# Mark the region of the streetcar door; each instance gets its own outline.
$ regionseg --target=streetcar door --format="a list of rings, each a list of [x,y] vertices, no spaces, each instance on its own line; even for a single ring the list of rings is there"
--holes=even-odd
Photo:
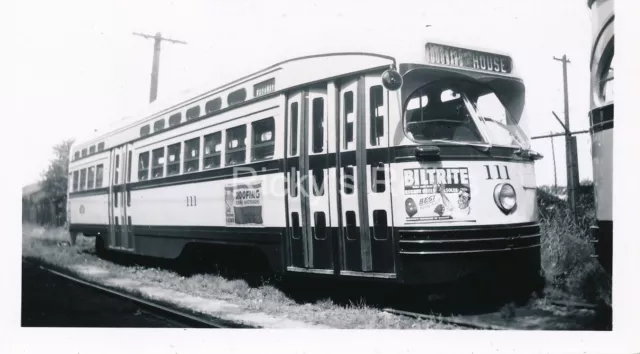
[[[391,156],[389,148],[389,91],[382,87],[381,74],[367,74],[364,78],[364,118],[362,123],[365,132],[359,131],[364,137],[364,141],[359,147],[366,148],[363,160],[367,162],[358,166],[364,166],[367,182],[364,187],[368,190],[362,194],[367,198],[366,202],[368,206],[367,214],[370,238],[371,265],[370,269],[373,273],[386,274],[395,274],[394,250],[392,216],[390,173],[390,162]]]
[[[327,90],[326,86],[313,88],[288,96],[288,116],[289,142],[287,150],[289,191],[287,199],[289,207],[288,220],[289,230],[288,235],[290,254],[289,270],[298,270],[332,274],[334,269],[328,187],[329,183],[328,125]]]
[[[340,215],[339,220],[340,227],[341,261],[341,273],[347,273],[351,271],[360,272],[367,269],[362,265],[369,262],[365,259],[369,253],[367,249],[367,244],[363,245],[361,230],[366,230],[366,220],[363,216],[361,210],[362,206],[360,202],[358,184],[360,177],[358,173],[358,163],[357,151],[358,113],[361,108],[357,105],[358,99],[358,79],[341,82],[339,93],[339,139],[337,146],[339,152],[337,164],[338,172],[337,195]]]
[[[339,134],[337,167],[339,172],[337,193],[338,209],[340,213],[339,221],[341,252],[341,274],[383,277],[393,277],[395,273],[391,218],[391,204],[389,166],[388,92],[382,87],[379,74],[363,76],[341,83],[339,91]]]
[[[286,151],[287,161],[287,187],[288,185],[287,198],[288,211],[287,220],[287,234],[288,254],[289,258],[288,265],[291,270],[298,269],[304,269],[307,265],[307,261],[305,249],[306,241],[303,237],[302,205],[300,191],[301,164],[302,156],[300,142],[305,140],[300,138],[300,134],[302,122],[302,97],[303,93],[299,92],[289,96],[287,103],[287,135],[288,139]]]
[[[130,193],[127,187],[127,181],[130,181],[131,165],[131,155],[130,146],[115,147],[111,152],[111,156],[109,204],[109,229],[110,233],[109,240],[109,247],[114,249],[129,250],[133,250],[133,241],[129,225],[130,216],[127,215],[127,205],[130,204]]]

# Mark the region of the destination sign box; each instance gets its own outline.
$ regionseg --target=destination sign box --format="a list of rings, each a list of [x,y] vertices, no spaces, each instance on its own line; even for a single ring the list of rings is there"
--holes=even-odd
[[[426,43],[426,58],[428,63],[433,64],[455,67],[459,67],[496,73],[510,74],[512,70],[512,59],[507,56],[455,47],[431,43]]]

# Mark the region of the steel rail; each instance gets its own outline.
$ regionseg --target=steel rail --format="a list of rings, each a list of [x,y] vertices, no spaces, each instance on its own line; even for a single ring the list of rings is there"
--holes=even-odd
[[[140,307],[149,311],[155,315],[159,315],[164,319],[185,328],[254,328],[251,326],[244,325],[221,319],[201,316],[181,310],[177,308],[145,299],[120,291],[116,290],[85,280],[58,271],[29,260],[22,260],[25,262],[30,263],[49,273],[65,278],[74,282],[106,293],[113,296],[129,300],[133,302]]]
[[[399,310],[388,308],[384,308],[383,311],[393,314],[403,316],[410,317],[418,319],[422,319],[454,325],[471,329],[498,330],[508,330],[512,328],[486,324],[481,324],[469,321],[463,319],[455,318],[447,316],[441,316],[431,315],[408,311]]]

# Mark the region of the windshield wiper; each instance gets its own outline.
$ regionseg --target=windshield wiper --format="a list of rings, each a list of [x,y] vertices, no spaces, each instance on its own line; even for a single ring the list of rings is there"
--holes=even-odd
[[[434,140],[430,140],[430,142],[440,143],[444,143],[452,145],[465,146],[469,146],[477,148],[482,151],[486,152],[490,150],[492,146],[490,143],[483,143],[465,142],[455,141],[443,139],[432,139]]]

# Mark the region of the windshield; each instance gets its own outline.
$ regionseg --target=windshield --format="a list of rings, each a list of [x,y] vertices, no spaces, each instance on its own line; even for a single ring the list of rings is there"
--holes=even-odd
[[[438,81],[421,87],[410,95],[405,111],[405,130],[407,135],[416,142],[437,141],[449,141],[461,143],[477,143],[528,149],[529,145],[527,137],[493,91],[488,86],[466,82],[453,82]]]

